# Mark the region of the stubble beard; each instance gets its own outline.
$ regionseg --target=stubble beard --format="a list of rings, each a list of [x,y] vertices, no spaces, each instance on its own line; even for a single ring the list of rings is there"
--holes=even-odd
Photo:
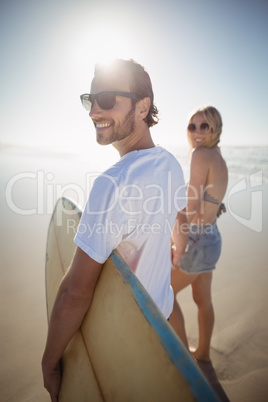
[[[135,107],[132,107],[131,109],[126,116],[123,122],[117,125],[117,127],[113,125],[113,127],[112,125],[113,130],[112,134],[108,137],[106,137],[106,135],[101,134],[97,134],[97,142],[101,145],[106,145],[111,144],[124,139],[128,137],[134,132],[136,127],[135,120]]]

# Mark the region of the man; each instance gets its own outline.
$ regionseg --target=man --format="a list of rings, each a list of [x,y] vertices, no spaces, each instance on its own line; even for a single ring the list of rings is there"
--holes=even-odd
[[[170,258],[170,237],[175,218],[180,226],[186,222],[185,213],[186,201],[184,181],[180,165],[172,155],[162,148],[154,145],[149,128],[158,122],[151,82],[148,74],[143,67],[132,60],[116,60],[110,67],[96,66],[90,94],[81,95],[82,104],[91,112],[89,114],[95,126],[98,144],[112,144],[118,151],[121,158],[118,163],[97,178],[94,183],[74,241],[78,247],[72,263],[60,286],[51,317],[46,346],[42,362],[44,380],[44,384],[51,396],[51,401],[57,401],[61,381],[60,368],[60,359],[69,341],[80,326],[91,303],[96,283],[104,263],[114,249],[118,251],[149,293],[166,318],[170,316],[173,306],[174,297],[170,282],[171,263]],[[183,231],[178,230],[176,235],[180,237],[182,250],[186,246],[187,238]]]

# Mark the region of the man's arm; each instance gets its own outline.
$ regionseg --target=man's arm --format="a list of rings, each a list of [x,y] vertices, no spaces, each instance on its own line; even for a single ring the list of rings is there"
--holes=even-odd
[[[173,227],[171,239],[171,258],[173,266],[176,267],[178,264],[185,251],[186,246],[188,240],[189,228],[186,215],[186,209],[183,209],[183,210],[177,213],[177,216]]]
[[[74,334],[80,326],[87,311],[90,306],[93,296],[95,287],[102,268],[103,264],[98,263],[91,258],[78,247],[72,263],[72,264],[66,275],[63,279],[59,288],[52,312],[48,332],[47,341],[42,361],[44,385],[50,394],[52,402],[56,402],[59,394],[61,380],[60,367],[60,360],[66,347]]]

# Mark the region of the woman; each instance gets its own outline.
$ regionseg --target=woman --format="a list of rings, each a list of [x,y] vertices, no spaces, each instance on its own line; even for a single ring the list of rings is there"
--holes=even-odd
[[[188,140],[192,151],[191,156],[190,178],[187,191],[188,202],[187,209],[187,216],[189,224],[189,238],[185,253],[179,261],[179,266],[172,270],[171,281],[175,296],[182,289],[191,284],[193,297],[198,309],[199,340],[197,349],[191,353],[198,362],[210,362],[210,345],[214,322],[214,312],[211,297],[211,291],[212,273],[219,258],[221,250],[221,237],[217,227],[216,220],[224,208],[222,201],[226,191],[228,180],[228,171],[219,147],[220,136],[222,131],[222,121],[220,113],[213,107],[209,106],[197,110],[190,119],[187,130]],[[184,324],[183,316],[175,297],[174,308],[169,321],[188,349],[188,344]],[[176,250],[176,236],[173,236],[173,263],[179,259],[178,255],[179,243]]]

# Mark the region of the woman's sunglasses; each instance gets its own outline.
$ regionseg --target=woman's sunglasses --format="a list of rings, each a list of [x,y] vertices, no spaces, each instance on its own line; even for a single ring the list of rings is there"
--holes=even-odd
[[[90,111],[93,105],[95,100],[96,100],[100,108],[104,110],[109,110],[113,109],[116,103],[116,96],[121,96],[129,98],[136,100],[136,101],[140,99],[135,93],[128,92],[114,91],[105,91],[95,94],[84,94],[80,96],[81,101],[83,106],[84,106],[87,111]]]
[[[205,122],[200,124],[199,131],[205,133],[203,132],[208,132],[210,127],[208,123]],[[196,131],[197,129],[196,125],[194,123],[190,123],[188,126],[188,131],[192,133]]]

